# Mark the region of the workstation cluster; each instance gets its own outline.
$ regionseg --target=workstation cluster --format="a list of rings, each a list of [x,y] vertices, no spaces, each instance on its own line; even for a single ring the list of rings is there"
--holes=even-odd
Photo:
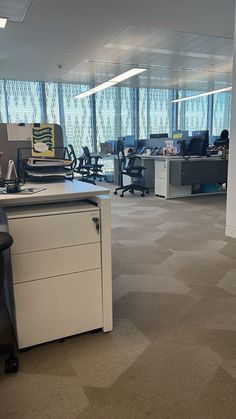
[[[142,139],[136,141],[134,136],[121,137],[116,141],[108,143],[111,151],[114,155],[114,184],[120,184],[120,165],[119,152],[116,145],[122,142],[128,162],[130,156],[136,156],[136,160],[135,164],[144,167],[143,176],[143,183],[145,187],[154,190],[155,195],[167,198],[173,198],[190,196],[198,194],[215,193],[226,192],[228,163],[227,155],[228,151],[228,138],[223,139],[219,136],[209,137],[209,130],[201,130],[199,131],[193,131],[190,136],[189,131],[175,131],[170,138],[168,133],[151,134],[149,139]],[[130,181],[124,177],[124,185]],[[103,145],[103,151],[106,145]]]

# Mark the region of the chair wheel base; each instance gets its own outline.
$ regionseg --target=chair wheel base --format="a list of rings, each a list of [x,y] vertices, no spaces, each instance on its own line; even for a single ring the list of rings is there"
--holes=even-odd
[[[19,366],[19,361],[17,357],[11,357],[13,358],[8,358],[5,362],[5,373],[7,374],[14,373],[18,372]]]

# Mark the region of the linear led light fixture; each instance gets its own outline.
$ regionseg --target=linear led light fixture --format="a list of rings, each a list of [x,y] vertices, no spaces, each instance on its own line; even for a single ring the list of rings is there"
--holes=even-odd
[[[147,70],[148,69],[140,68],[132,68],[132,69],[125,72],[101,84],[74,97],[74,99],[81,99],[85,97],[89,96],[100,91],[113,86],[127,79],[143,72]]]
[[[0,18],[0,28],[5,28],[6,26],[7,20],[9,19],[1,17]]]
[[[226,87],[228,88],[223,88],[207,92],[192,96],[182,98],[169,101],[172,103],[175,103],[189,100],[194,99],[199,97],[208,96],[217,93],[219,93],[232,90],[232,87]]]

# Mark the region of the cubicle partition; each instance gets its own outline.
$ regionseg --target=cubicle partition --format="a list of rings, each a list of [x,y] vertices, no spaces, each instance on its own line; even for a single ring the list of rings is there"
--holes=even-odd
[[[5,177],[6,176],[8,164],[9,160],[13,160],[17,167],[17,150],[20,148],[32,148],[32,131],[34,127],[40,129],[41,126],[51,126],[53,131],[53,141],[55,147],[63,147],[63,132],[61,126],[57,124],[12,124],[0,123],[0,151],[3,152],[1,159],[1,164],[2,176]]]

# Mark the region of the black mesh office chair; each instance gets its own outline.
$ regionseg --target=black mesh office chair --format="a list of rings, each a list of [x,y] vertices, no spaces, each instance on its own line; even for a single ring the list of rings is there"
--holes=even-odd
[[[72,144],[68,144],[68,150],[69,158],[74,161],[73,166],[73,168],[74,172],[79,174],[80,176],[78,180],[89,183],[94,184],[96,182],[92,179],[90,179],[91,175],[91,165],[86,163],[86,158],[82,155],[83,156],[77,158],[75,152],[74,148]]]
[[[92,177],[95,181],[97,178],[101,180],[104,179],[105,179],[105,175],[102,172],[103,164],[99,163],[99,160],[103,158],[102,157],[100,154],[91,154],[88,147],[86,146],[84,147],[83,148],[83,156],[87,165],[90,166],[90,177]]]
[[[223,147],[225,146],[228,150],[229,146],[229,131],[226,129],[224,129],[221,133],[219,138],[214,142],[215,147]]]
[[[119,166],[119,187],[115,188],[114,194],[116,195],[119,190],[121,191],[120,197],[124,197],[124,192],[128,191],[133,195],[135,190],[142,192],[141,196],[145,196],[145,192],[149,194],[149,190],[144,184],[144,179],[143,172],[146,168],[142,166],[135,165],[135,161],[141,158],[134,154],[129,154],[126,158],[124,151],[123,141],[117,141],[117,145]],[[124,186],[123,179],[124,175],[131,177],[131,183]]]
[[[12,343],[0,344],[0,345],[0,358],[4,357],[4,358],[8,357],[5,361],[5,373],[13,373],[18,371],[18,365],[19,367],[18,359],[15,355],[15,345]],[[3,294],[4,282],[5,272],[4,267],[5,263],[4,256],[4,251],[10,248],[13,242],[13,240],[11,236],[6,232],[0,232],[0,298]]]

